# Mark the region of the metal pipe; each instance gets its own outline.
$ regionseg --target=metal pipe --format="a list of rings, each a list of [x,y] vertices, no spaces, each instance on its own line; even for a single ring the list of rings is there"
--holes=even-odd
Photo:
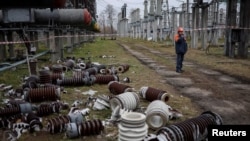
[[[40,1],[36,0],[1,0],[0,3],[0,8],[61,8],[65,7],[66,0],[38,0]]]
[[[25,58],[24,60],[16,62],[17,63],[10,64],[10,66],[5,66],[7,67],[0,68],[0,72],[5,70],[10,69],[17,66],[27,62],[27,61]],[[46,51],[45,51],[38,54],[30,58],[30,59],[34,59],[44,55],[48,53],[49,51],[50,50]]]

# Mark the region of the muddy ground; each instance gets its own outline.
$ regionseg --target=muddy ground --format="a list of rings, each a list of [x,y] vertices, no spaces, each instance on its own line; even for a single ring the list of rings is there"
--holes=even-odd
[[[195,63],[191,61],[187,60],[184,61],[184,70],[188,70],[181,74],[177,73],[172,69],[168,66],[160,63],[152,59],[149,54],[155,55],[162,58],[167,60],[171,60],[171,63],[175,64],[175,56],[169,54],[165,52],[158,51],[156,47],[154,49],[138,44],[134,44],[123,42],[119,42],[117,43],[139,60],[145,65],[152,69],[162,76],[162,83],[174,86],[177,91],[182,95],[188,97],[199,107],[201,111],[212,111],[220,115],[223,120],[223,124],[250,124],[250,85],[249,81],[245,81],[241,80],[237,77],[228,75],[216,70],[213,70],[200,64]]]

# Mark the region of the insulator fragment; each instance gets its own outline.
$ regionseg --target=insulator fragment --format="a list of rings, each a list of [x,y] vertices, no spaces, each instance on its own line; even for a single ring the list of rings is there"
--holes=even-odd
[[[151,102],[155,100],[161,100],[165,102],[167,102],[169,99],[168,93],[166,91],[150,87],[141,87],[140,91],[139,92],[142,97]]]
[[[35,131],[39,131],[43,128],[43,124],[41,122],[39,117],[33,113],[29,113],[27,116],[27,123],[28,123],[30,127],[30,131],[31,133]]]

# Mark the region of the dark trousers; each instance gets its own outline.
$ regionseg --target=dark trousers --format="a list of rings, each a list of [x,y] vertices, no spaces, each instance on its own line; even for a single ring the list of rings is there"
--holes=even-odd
[[[178,71],[182,70],[182,65],[184,58],[184,54],[177,54],[176,67],[176,71]]]

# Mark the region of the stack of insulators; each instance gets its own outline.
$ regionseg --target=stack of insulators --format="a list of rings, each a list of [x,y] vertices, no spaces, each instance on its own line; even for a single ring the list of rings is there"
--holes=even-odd
[[[94,83],[101,84],[107,84],[112,81],[119,81],[119,77],[116,75],[95,75],[93,79],[94,79]]]
[[[59,93],[56,89],[56,87],[43,87],[45,88],[41,88],[31,89],[29,90],[26,97],[26,101],[33,102],[51,101],[55,101],[60,99],[60,97]]]
[[[161,100],[165,102],[167,102],[169,99],[169,97],[166,91],[150,87],[141,87],[140,92],[139,92],[142,97],[151,102],[155,100]]]
[[[116,81],[112,81],[108,83],[108,88],[111,93],[115,95],[116,95],[126,92],[132,91],[132,87],[118,82]]]
[[[40,70],[39,73],[40,82],[41,84],[52,83],[51,76],[51,72],[48,70]]]
[[[64,116],[60,116],[53,118],[49,119],[47,125],[47,130],[52,134],[61,133],[66,131],[66,124],[69,123],[70,123],[70,117],[66,115],[62,115]]]
[[[37,128],[42,129],[43,127],[43,125],[40,120],[38,116],[33,113],[29,113],[27,116],[27,123],[28,123],[30,127],[30,131],[31,133],[37,130],[39,130]]]
[[[206,131],[209,129],[207,129],[209,125],[222,125],[222,118],[217,114],[210,111],[205,111],[207,112],[204,112],[199,116],[195,118],[190,119],[183,122],[171,125],[166,127],[162,127],[161,129],[157,131],[157,136],[158,136],[165,139],[165,141],[188,141],[205,140],[207,137],[208,132]],[[155,140],[158,141],[158,140],[159,139]]]
[[[117,69],[119,73],[123,73],[127,71],[128,71],[130,66],[127,64],[123,64],[117,67],[119,68]]]
[[[84,136],[97,135],[101,133],[104,129],[104,127],[101,120],[99,119],[96,119],[92,120],[86,121],[80,124],[72,123],[68,124],[67,127],[66,136],[69,138],[75,138],[77,137]]]

